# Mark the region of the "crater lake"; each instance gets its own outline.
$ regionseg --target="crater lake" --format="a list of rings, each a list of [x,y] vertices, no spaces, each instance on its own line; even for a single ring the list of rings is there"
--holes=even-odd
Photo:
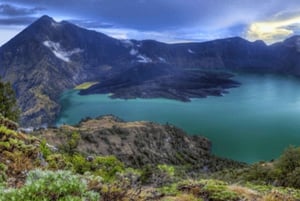
[[[250,163],[262,160],[270,160],[279,156],[282,151],[290,145],[300,145],[300,80],[293,77],[270,75],[250,75],[243,74],[233,78],[243,84],[239,87],[230,89],[228,94],[220,97],[210,97],[199,99],[194,99],[190,102],[181,102],[173,100],[163,99],[133,99],[129,100],[115,99],[111,99],[108,94],[104,95],[99,94],[80,96],[77,90],[69,90],[64,92],[61,96],[60,102],[62,107],[61,112],[56,122],[57,125],[65,124],[76,124],[82,119],[88,117],[95,117],[108,114],[112,114],[117,116],[126,121],[152,121],[164,124],[169,123],[181,128],[190,134],[202,135],[210,139],[213,145],[212,149],[214,153],[220,156]]]

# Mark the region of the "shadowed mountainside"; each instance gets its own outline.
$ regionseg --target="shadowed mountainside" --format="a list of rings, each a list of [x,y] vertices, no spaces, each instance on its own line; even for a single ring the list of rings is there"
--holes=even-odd
[[[240,86],[233,79],[231,72],[240,71],[266,73],[284,73],[299,76],[300,72],[299,42],[300,38],[296,36],[279,43],[268,46],[261,41],[250,42],[239,37],[223,39],[200,43],[167,44],[151,40],[138,41],[134,40],[118,40],[97,32],[84,29],[65,21],[57,22],[47,16],[43,16],[20,33],[0,48],[0,76],[6,81],[10,81],[16,91],[19,104],[22,111],[21,125],[26,126],[40,126],[44,124],[52,124],[60,110],[59,97],[62,92],[84,82],[100,82],[87,90],[82,90],[80,94],[103,93],[113,93],[112,97],[125,98],[146,98],[161,97],[187,101],[191,98],[204,97],[208,95],[222,95],[228,88]]]

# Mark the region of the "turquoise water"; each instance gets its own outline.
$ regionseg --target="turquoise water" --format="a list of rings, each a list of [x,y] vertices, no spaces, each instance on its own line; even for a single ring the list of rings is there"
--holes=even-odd
[[[207,137],[213,142],[213,152],[217,155],[242,161],[249,162],[255,162],[261,160],[270,160],[279,156],[282,151],[289,145],[300,145],[300,80],[290,77],[283,77],[271,75],[240,75],[235,78],[242,83],[242,87],[230,89],[228,94],[226,94],[222,97],[210,97],[203,99],[194,99],[188,103],[164,99],[136,99],[132,100],[110,99],[108,95],[92,95],[82,96],[78,95],[78,91],[72,90],[64,92],[61,97],[62,111],[57,121],[58,125],[63,123],[74,124],[86,117],[95,117],[106,114],[114,114],[127,121],[138,120],[147,120],[162,123],[171,123],[185,130],[190,134],[199,134]]]

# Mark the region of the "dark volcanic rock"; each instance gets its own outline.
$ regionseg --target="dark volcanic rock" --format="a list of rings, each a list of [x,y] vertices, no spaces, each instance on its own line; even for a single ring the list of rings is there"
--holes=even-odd
[[[111,98],[122,98],[126,99],[137,98],[157,98],[161,97],[183,101],[188,101],[192,98],[202,98],[209,95],[220,96],[226,89],[239,86],[240,84],[230,79],[232,75],[224,72],[202,71],[184,71],[165,64],[153,64],[151,65],[142,65],[132,68],[127,71],[122,73],[122,75],[117,75],[112,78],[103,81],[98,84],[80,92],[81,95],[96,93],[112,93]]]

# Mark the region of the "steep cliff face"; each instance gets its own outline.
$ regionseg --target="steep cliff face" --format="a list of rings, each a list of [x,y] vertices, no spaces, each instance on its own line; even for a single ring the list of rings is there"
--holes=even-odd
[[[80,134],[80,139],[77,150],[88,155],[114,155],[126,164],[130,166],[138,167],[149,164],[171,164],[176,165],[189,164],[204,169],[215,170],[227,166],[240,166],[240,163],[215,157],[211,153],[211,144],[209,140],[201,136],[189,136],[183,131],[171,125],[162,125],[150,122],[125,122],[113,116],[105,116],[95,119],[90,119],[82,122],[76,126],[63,126],[58,129],[51,129],[36,131],[34,135],[42,135],[49,143],[61,148],[68,140],[67,135],[76,132]]]

